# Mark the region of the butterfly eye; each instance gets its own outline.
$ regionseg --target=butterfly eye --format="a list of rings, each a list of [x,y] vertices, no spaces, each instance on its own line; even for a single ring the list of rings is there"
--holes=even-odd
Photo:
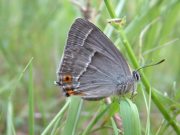
[[[134,77],[135,81],[139,81],[140,79],[140,75],[137,71],[133,71],[133,79]]]
[[[70,75],[64,75],[63,78],[63,82],[68,83],[72,82],[72,76]]]

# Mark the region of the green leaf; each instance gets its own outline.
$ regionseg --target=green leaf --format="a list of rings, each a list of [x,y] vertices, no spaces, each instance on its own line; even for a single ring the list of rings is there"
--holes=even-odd
[[[122,119],[122,123],[124,131],[124,135],[141,135],[141,129],[139,115],[138,110],[136,106],[132,101],[128,99],[125,99],[120,101],[120,112],[119,112]]]
[[[77,126],[77,122],[79,118],[82,105],[83,101],[80,97],[79,97],[74,96],[70,97],[70,103],[68,111],[68,113],[64,129],[62,133],[64,135],[75,135],[76,128]]]

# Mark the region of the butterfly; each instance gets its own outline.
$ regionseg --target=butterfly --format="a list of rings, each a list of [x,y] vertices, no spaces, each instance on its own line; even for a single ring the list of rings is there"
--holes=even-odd
[[[97,27],[92,23],[87,20],[81,18],[77,18],[70,28],[68,35],[67,43],[65,47],[63,56],[62,58],[57,72],[58,76],[56,83],[58,85],[62,88],[64,92],[67,97],[73,95],[81,96],[84,100],[99,100],[108,97],[112,95],[120,95],[124,94],[128,92],[134,92],[136,89],[136,82],[140,80],[140,74],[136,71],[131,72],[131,71],[125,59],[119,50],[115,46],[109,38]]]

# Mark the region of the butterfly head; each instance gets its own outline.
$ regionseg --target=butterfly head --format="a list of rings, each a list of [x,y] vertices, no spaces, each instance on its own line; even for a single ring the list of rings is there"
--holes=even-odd
[[[143,66],[134,71],[133,71],[132,75],[133,73],[133,77],[135,81],[140,81],[141,77],[138,71],[145,68],[157,65],[165,61],[165,59],[162,59],[162,60],[156,63],[151,64]]]

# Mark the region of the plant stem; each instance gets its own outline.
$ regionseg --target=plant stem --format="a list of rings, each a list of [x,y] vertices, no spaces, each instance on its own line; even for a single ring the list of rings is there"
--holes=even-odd
[[[168,112],[165,108],[160,102],[153,91],[153,88],[151,92],[152,99],[155,104],[159,110],[163,115],[164,117],[169,123],[178,135],[179,133],[180,135],[180,130],[175,122]],[[125,47],[127,51],[128,55],[131,60],[132,63],[135,68],[138,68],[139,66],[138,62],[132,49],[130,43],[129,43],[127,38],[125,34],[123,29],[119,26],[114,28],[117,28],[122,39],[123,43],[123,44]],[[147,93],[149,94],[150,92],[151,87],[149,83],[147,78],[143,72],[142,70],[141,72],[142,84],[143,84]],[[106,6],[109,13],[111,17],[112,18],[116,18],[116,16],[111,4],[109,0],[104,0],[105,6]]]

